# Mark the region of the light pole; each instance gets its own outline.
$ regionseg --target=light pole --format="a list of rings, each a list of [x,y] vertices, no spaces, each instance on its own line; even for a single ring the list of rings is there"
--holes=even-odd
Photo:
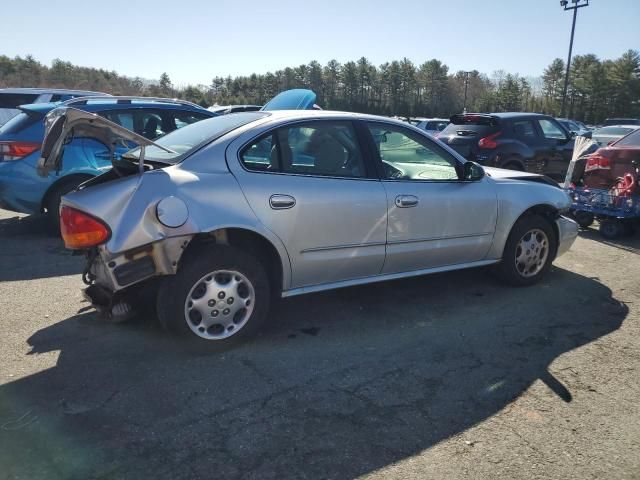
[[[574,35],[577,13],[577,9],[588,6],[589,4],[589,0],[560,0],[560,4],[566,12],[568,10],[573,10],[573,19],[571,33],[569,50],[563,91],[561,113],[561,117],[565,116],[566,99],[571,60]]]
[[[466,107],[467,97],[467,90],[468,86],[469,76],[472,72],[468,71],[463,71],[465,72],[461,72],[465,75],[464,84],[464,93],[463,110],[463,114],[467,113]]]

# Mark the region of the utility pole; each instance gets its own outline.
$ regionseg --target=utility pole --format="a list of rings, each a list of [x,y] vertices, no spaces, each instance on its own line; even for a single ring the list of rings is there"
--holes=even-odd
[[[589,0],[565,0],[560,0],[560,4],[566,12],[568,10],[573,10],[573,17],[570,41],[564,85],[563,92],[561,112],[561,117],[565,117],[566,109],[566,99],[567,93],[571,59],[574,35],[577,13],[577,9],[588,6],[589,4]],[[570,2],[573,6],[568,6]]]
[[[465,72],[461,72],[465,75],[464,84],[464,93],[463,110],[463,114],[467,113],[466,105],[467,101],[467,90],[468,86],[469,76],[472,72],[468,71],[463,71]]]

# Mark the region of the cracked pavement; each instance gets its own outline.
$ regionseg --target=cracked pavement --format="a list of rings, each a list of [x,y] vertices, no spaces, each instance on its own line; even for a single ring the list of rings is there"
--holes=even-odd
[[[0,210],[0,309],[4,331],[0,345],[0,473],[9,479],[212,478],[270,479],[424,478],[591,478],[640,479],[640,411],[638,373],[640,359],[640,235],[613,243],[603,241],[595,231],[582,232],[571,252],[561,258],[542,284],[520,290],[503,286],[482,270],[462,271],[326,292],[283,300],[275,307],[264,335],[247,344],[227,350],[196,351],[166,335],[150,317],[123,326],[99,322],[80,295],[82,259],[66,252],[60,241],[45,235],[41,221]]]

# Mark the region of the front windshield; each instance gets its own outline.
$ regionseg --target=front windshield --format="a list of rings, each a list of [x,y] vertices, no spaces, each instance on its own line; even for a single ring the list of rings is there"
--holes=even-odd
[[[269,114],[262,112],[242,112],[223,116],[219,116],[197,122],[174,131],[153,142],[169,150],[168,152],[154,145],[145,146],[144,159],[170,164],[178,163],[191,151],[235,129],[264,117]],[[136,147],[125,154],[124,158],[139,159],[141,147]]]

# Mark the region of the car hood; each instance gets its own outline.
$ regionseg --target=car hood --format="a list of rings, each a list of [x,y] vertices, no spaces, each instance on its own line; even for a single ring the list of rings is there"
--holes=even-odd
[[[150,140],[131,131],[96,114],[69,107],[59,107],[48,113],[45,117],[45,135],[37,168],[40,176],[47,176],[50,171],[61,171],[64,147],[75,138],[91,138],[103,143],[111,152],[112,161],[115,144],[120,143],[125,146],[130,146],[129,142],[139,146],[155,145],[164,150],[166,149]]]
[[[547,176],[534,173],[519,171],[490,167],[483,167],[485,174],[495,180],[501,181],[506,180],[516,180],[533,181],[533,182],[546,184],[560,188],[559,184]]]
[[[272,98],[267,104],[262,107],[261,111],[288,110],[309,110],[317,108],[315,104],[317,96],[313,91],[306,89],[291,89],[281,93]]]

